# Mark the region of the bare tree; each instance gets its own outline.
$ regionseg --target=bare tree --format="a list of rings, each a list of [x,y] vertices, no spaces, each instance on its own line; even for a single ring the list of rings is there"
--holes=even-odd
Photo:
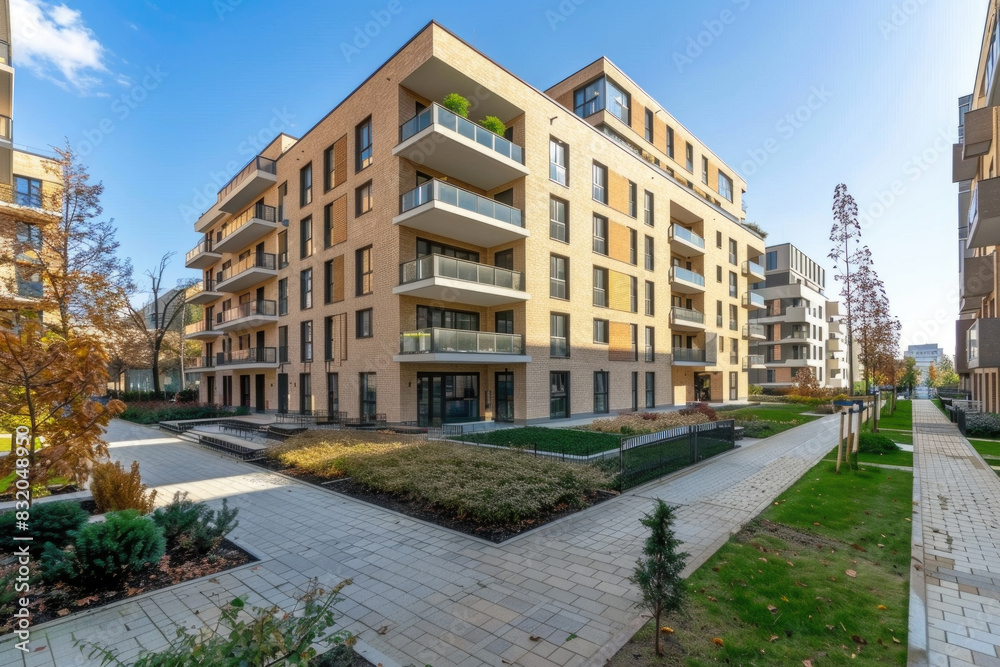
[[[834,279],[843,282],[841,293],[846,309],[847,343],[847,357],[849,368],[850,384],[852,392],[855,374],[853,348],[853,308],[855,300],[855,292],[851,267],[852,263],[857,263],[858,259],[855,255],[858,251],[851,251],[851,242],[859,243],[861,234],[861,227],[858,221],[858,208],[856,202],[848,192],[846,184],[838,184],[835,189],[833,204],[834,223],[829,238],[834,244],[828,257],[834,260],[834,271],[843,266],[842,272],[835,274]]]

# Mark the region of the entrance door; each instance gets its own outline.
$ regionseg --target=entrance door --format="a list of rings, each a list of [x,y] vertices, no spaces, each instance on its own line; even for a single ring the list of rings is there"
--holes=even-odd
[[[222,377],[222,405],[227,406],[231,406],[232,404],[233,389],[232,384],[232,375],[228,375]]]
[[[264,412],[265,408],[265,377],[262,373],[255,376],[255,408],[257,412]]]
[[[480,420],[479,405],[479,374],[418,373],[418,425],[423,426],[438,426],[445,423],[456,423]]]
[[[251,388],[250,375],[239,375],[240,383],[240,406],[246,407],[250,407]]]
[[[500,422],[513,422],[514,418],[514,374],[511,372],[498,372],[495,376],[495,421]]]
[[[284,414],[288,413],[288,374],[284,373],[277,374],[278,396],[277,398],[278,402],[277,409],[279,413]]]
[[[695,400],[706,402],[711,400],[711,373],[697,373],[694,377],[694,390]]]
[[[216,398],[216,380],[215,376],[207,376],[206,398],[207,402],[214,405]],[[211,357],[211,353],[209,351],[209,357]]]

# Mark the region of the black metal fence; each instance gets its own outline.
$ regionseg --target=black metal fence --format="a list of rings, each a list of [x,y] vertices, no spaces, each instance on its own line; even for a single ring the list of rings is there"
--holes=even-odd
[[[620,450],[620,487],[622,491],[660,477],[731,449],[735,448],[735,420],[713,422],[679,427],[660,432],[623,438]]]

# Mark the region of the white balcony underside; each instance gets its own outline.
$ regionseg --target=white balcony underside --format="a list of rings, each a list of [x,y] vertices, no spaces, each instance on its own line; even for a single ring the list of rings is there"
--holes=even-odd
[[[526,292],[512,289],[441,277],[433,277],[392,288],[394,294],[412,296],[446,302],[453,302],[488,307],[526,301],[532,298]]]
[[[467,364],[514,364],[529,363],[533,358],[529,355],[502,354],[465,352],[437,352],[439,353],[403,354],[394,355],[393,360],[398,363]]]

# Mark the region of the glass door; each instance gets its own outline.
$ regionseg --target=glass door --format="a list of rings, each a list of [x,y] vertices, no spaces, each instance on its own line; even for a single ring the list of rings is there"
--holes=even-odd
[[[497,372],[495,378],[495,399],[496,403],[495,416],[495,421],[500,422],[513,422],[514,418],[514,374],[511,372]]]

